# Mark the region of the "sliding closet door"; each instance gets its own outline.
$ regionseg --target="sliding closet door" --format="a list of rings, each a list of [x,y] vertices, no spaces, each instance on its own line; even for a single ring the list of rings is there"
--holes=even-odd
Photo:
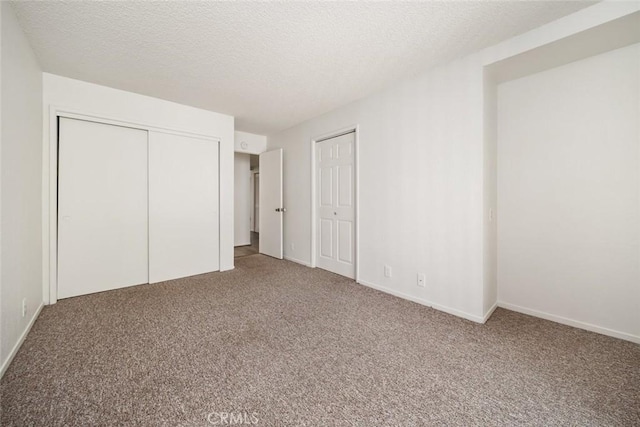
[[[219,203],[218,142],[215,141],[155,132],[151,132],[149,148],[149,274],[151,283],[210,272],[219,270]]]
[[[59,128],[58,193],[58,299],[140,284],[148,282],[147,163],[147,131],[72,119],[60,118]]]

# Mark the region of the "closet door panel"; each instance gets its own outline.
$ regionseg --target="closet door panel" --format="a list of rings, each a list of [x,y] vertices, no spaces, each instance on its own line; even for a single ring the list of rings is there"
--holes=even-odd
[[[59,118],[58,194],[58,299],[114,289],[148,282],[147,165],[147,131],[67,118]]]
[[[219,178],[218,141],[155,132],[151,132],[149,146],[149,276],[152,283],[200,274],[219,270]]]

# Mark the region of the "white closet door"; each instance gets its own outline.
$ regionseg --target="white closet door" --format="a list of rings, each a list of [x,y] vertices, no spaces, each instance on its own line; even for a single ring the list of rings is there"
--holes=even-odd
[[[147,165],[147,131],[66,118],[60,118],[59,129],[58,226],[58,299],[119,288],[148,282]]]
[[[354,174],[354,155],[355,133],[350,133],[317,143],[316,148],[317,176],[316,184],[317,200],[317,222],[316,226],[317,240],[317,267],[351,278],[355,278],[355,207]]]
[[[214,141],[170,134],[151,132],[149,143],[149,278],[152,283],[200,274],[219,270],[219,177],[218,142]]]

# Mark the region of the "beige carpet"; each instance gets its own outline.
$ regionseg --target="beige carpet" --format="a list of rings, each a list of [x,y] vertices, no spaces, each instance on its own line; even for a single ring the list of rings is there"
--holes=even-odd
[[[68,299],[45,309],[0,384],[2,426],[55,426],[134,425],[207,426],[229,413],[246,421],[268,426],[558,425],[640,426],[640,346],[500,309],[486,325],[478,325],[356,284],[340,276],[257,255],[236,259],[236,270]]]

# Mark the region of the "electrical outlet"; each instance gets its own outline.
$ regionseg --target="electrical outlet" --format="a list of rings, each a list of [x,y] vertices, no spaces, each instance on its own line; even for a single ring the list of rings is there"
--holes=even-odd
[[[27,313],[27,301],[25,297],[22,301],[22,317],[25,317]]]
[[[385,277],[392,277],[392,270],[390,266],[386,265],[384,267],[384,273]]]
[[[420,287],[425,287],[426,285],[426,279],[425,274],[420,274],[420,272],[417,276],[417,285]]]
[[[494,218],[494,211],[491,207],[489,210],[489,221],[492,222]]]
[[[295,246],[294,243],[291,243],[290,246],[291,251],[294,251],[295,250]]]

